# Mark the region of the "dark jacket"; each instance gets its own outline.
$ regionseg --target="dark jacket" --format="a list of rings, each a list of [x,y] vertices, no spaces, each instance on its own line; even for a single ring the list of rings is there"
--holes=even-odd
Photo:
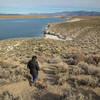
[[[34,76],[38,75],[39,67],[38,62],[36,61],[30,60],[27,65],[27,66],[30,70],[30,74],[32,74]]]

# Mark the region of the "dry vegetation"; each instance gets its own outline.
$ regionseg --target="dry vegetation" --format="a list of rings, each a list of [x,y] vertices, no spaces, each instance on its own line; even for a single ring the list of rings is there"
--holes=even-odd
[[[93,23],[97,23],[96,30],[98,34],[97,41],[95,42],[92,41],[88,42],[83,42],[83,40],[79,42],[77,41],[79,40],[87,37],[83,36],[72,41],[64,41],[48,39],[40,38],[36,38],[16,39],[12,39],[0,41],[0,100],[52,100],[100,100],[100,51],[99,30],[99,21],[97,22],[96,20],[92,22],[90,21],[89,26],[93,27],[95,26]],[[27,63],[31,58],[33,55],[37,55],[39,60],[40,68],[38,83],[39,84],[35,87],[28,84],[31,80],[31,77],[27,68]],[[85,24],[81,26],[87,25],[88,21],[84,20],[86,21],[74,22],[76,23],[83,23]],[[76,27],[80,26],[74,25],[74,23],[69,23]],[[90,23],[92,23],[93,24],[91,26]],[[93,33],[95,32],[92,29]],[[90,34],[87,31],[88,35]],[[90,40],[92,39],[91,37]]]
[[[54,33],[56,35],[61,35],[66,38],[71,38],[75,41],[81,42],[85,42],[94,43],[99,42],[100,44],[100,17],[71,17],[73,18],[69,18],[73,20],[76,19],[81,19],[83,20],[70,22],[57,23],[53,23],[49,24],[48,29],[47,27],[47,31],[51,32],[49,33]]]

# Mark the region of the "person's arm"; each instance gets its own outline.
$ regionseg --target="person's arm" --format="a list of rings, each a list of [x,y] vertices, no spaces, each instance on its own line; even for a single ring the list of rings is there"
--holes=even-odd
[[[38,62],[36,62],[36,69],[39,70],[40,70]]]

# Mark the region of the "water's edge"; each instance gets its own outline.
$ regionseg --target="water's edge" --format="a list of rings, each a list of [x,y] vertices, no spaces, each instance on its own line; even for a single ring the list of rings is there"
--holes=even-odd
[[[71,40],[73,39],[69,37],[65,37],[59,33],[51,32],[53,31],[49,30],[50,24],[48,24],[45,28],[44,33],[44,37],[47,38],[59,40]]]
[[[48,33],[46,31],[47,26],[48,28],[48,24],[55,23],[59,23],[63,22],[68,21],[68,19],[60,20],[63,18],[59,18],[55,19],[55,17],[53,18],[45,18],[47,19],[42,18],[42,20],[38,19],[40,20],[37,20],[37,17],[35,21],[30,18],[27,22],[27,20],[19,19],[18,20],[13,18],[13,20],[11,19],[2,19],[5,21],[1,21],[0,25],[2,29],[0,31],[0,40],[10,39],[15,38],[28,38],[26,37],[33,38],[40,38],[38,37],[44,38],[48,36],[47,35],[47,34],[44,33]],[[59,36],[55,36],[52,34],[51,33],[49,34],[48,35],[51,35],[49,36],[48,37],[49,37],[52,35],[54,36],[53,37],[60,38],[64,39],[61,35],[61,38],[59,34]]]

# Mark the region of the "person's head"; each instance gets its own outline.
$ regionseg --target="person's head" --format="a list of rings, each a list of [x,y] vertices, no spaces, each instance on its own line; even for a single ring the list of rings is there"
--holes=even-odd
[[[32,60],[35,61],[37,60],[37,56],[32,56]]]

